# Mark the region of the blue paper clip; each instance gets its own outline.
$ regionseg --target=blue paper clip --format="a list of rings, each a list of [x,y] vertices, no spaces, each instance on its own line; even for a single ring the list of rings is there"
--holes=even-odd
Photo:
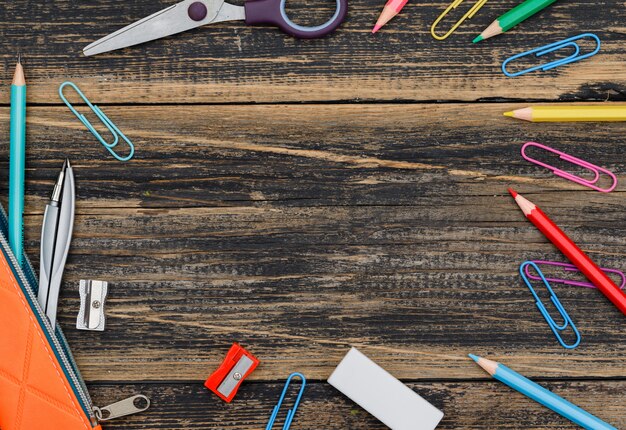
[[[301,387],[295,402],[293,408],[288,411],[282,430],[288,430],[290,427],[300,402],[302,396],[304,392],[306,384],[306,378],[301,373],[295,372],[288,377],[277,405],[274,408],[269,421],[266,427],[266,430],[271,430],[275,422],[281,406],[285,397],[288,388],[291,382],[292,378],[297,377],[301,378]]]
[[[585,59],[595,55],[599,52],[601,44],[600,39],[595,34],[589,33],[583,33],[583,34],[537,48],[512,56],[504,61],[502,65],[502,70],[505,75],[509,77],[514,77],[538,70],[546,71],[560,66]],[[523,57],[533,54],[538,57],[566,47],[574,47],[574,53],[568,57],[553,61],[547,64],[534,66],[514,73],[508,72],[507,67],[508,63]],[[593,38],[597,43],[597,47],[590,53],[580,55],[580,47],[575,41],[587,37]]]
[[[536,305],[556,337],[559,343],[566,349],[574,349],[579,345],[581,338],[579,331],[553,291],[549,283],[537,265],[531,261],[525,261],[520,267],[520,273],[525,283],[533,295],[536,301]],[[550,294],[550,298],[563,319],[563,325],[558,325],[549,314],[546,308],[532,286],[525,270],[527,266],[533,267],[543,282]],[[568,345],[563,340],[560,333],[569,327],[571,327],[576,337],[575,343]]]
[[[134,145],[102,111],[100,108],[90,102],[82,92],[74,83],[68,81],[61,84],[59,88],[59,95],[61,99],[68,107],[71,111],[87,128],[110,153],[119,161],[128,161],[134,156]],[[80,114],[64,96],[63,89],[67,86],[72,87],[87,105],[102,122],[114,137],[114,141],[111,143],[106,142],[100,134],[86,118],[83,114]],[[119,142],[119,136],[129,145],[130,153],[126,157],[122,157],[113,150]]]

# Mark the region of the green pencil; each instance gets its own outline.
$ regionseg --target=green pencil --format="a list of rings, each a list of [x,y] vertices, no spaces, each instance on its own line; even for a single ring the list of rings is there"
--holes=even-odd
[[[472,42],[476,43],[507,31],[518,24],[555,2],[557,0],[527,0],[499,17],[491,24],[478,36]]]

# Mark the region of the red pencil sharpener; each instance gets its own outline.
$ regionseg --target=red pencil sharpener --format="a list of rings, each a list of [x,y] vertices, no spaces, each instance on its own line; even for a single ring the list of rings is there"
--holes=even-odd
[[[256,357],[251,354],[238,344],[234,343],[231,347],[219,368],[209,376],[204,385],[226,402],[231,402],[244,379],[248,377],[256,368],[260,362]]]

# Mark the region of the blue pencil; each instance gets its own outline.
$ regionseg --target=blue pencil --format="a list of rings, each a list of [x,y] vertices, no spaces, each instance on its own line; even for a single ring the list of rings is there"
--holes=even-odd
[[[496,379],[568,419],[586,429],[593,430],[617,430],[617,429],[575,405],[537,384],[518,373],[499,363],[470,354],[469,355],[475,362]]]

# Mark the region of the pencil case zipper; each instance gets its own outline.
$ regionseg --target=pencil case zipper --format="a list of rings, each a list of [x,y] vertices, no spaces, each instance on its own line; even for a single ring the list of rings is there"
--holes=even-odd
[[[10,266],[27,301],[56,356],[69,383],[77,398],[84,413],[91,423],[92,427],[96,427],[100,421],[107,421],[130,413],[117,415],[113,413],[103,419],[101,410],[120,410],[120,406],[125,410],[132,409],[132,404],[137,396],[132,397],[102,408],[94,407],[83,379],[72,355],[68,344],[58,324],[55,332],[52,328],[50,322],[39,304],[36,294],[36,290],[33,286],[38,285],[36,276],[31,263],[25,253],[23,256],[25,264],[23,269],[18,263],[8,243],[7,236],[8,227],[7,216],[4,208],[0,205],[0,246]],[[137,412],[145,409],[136,408]]]

